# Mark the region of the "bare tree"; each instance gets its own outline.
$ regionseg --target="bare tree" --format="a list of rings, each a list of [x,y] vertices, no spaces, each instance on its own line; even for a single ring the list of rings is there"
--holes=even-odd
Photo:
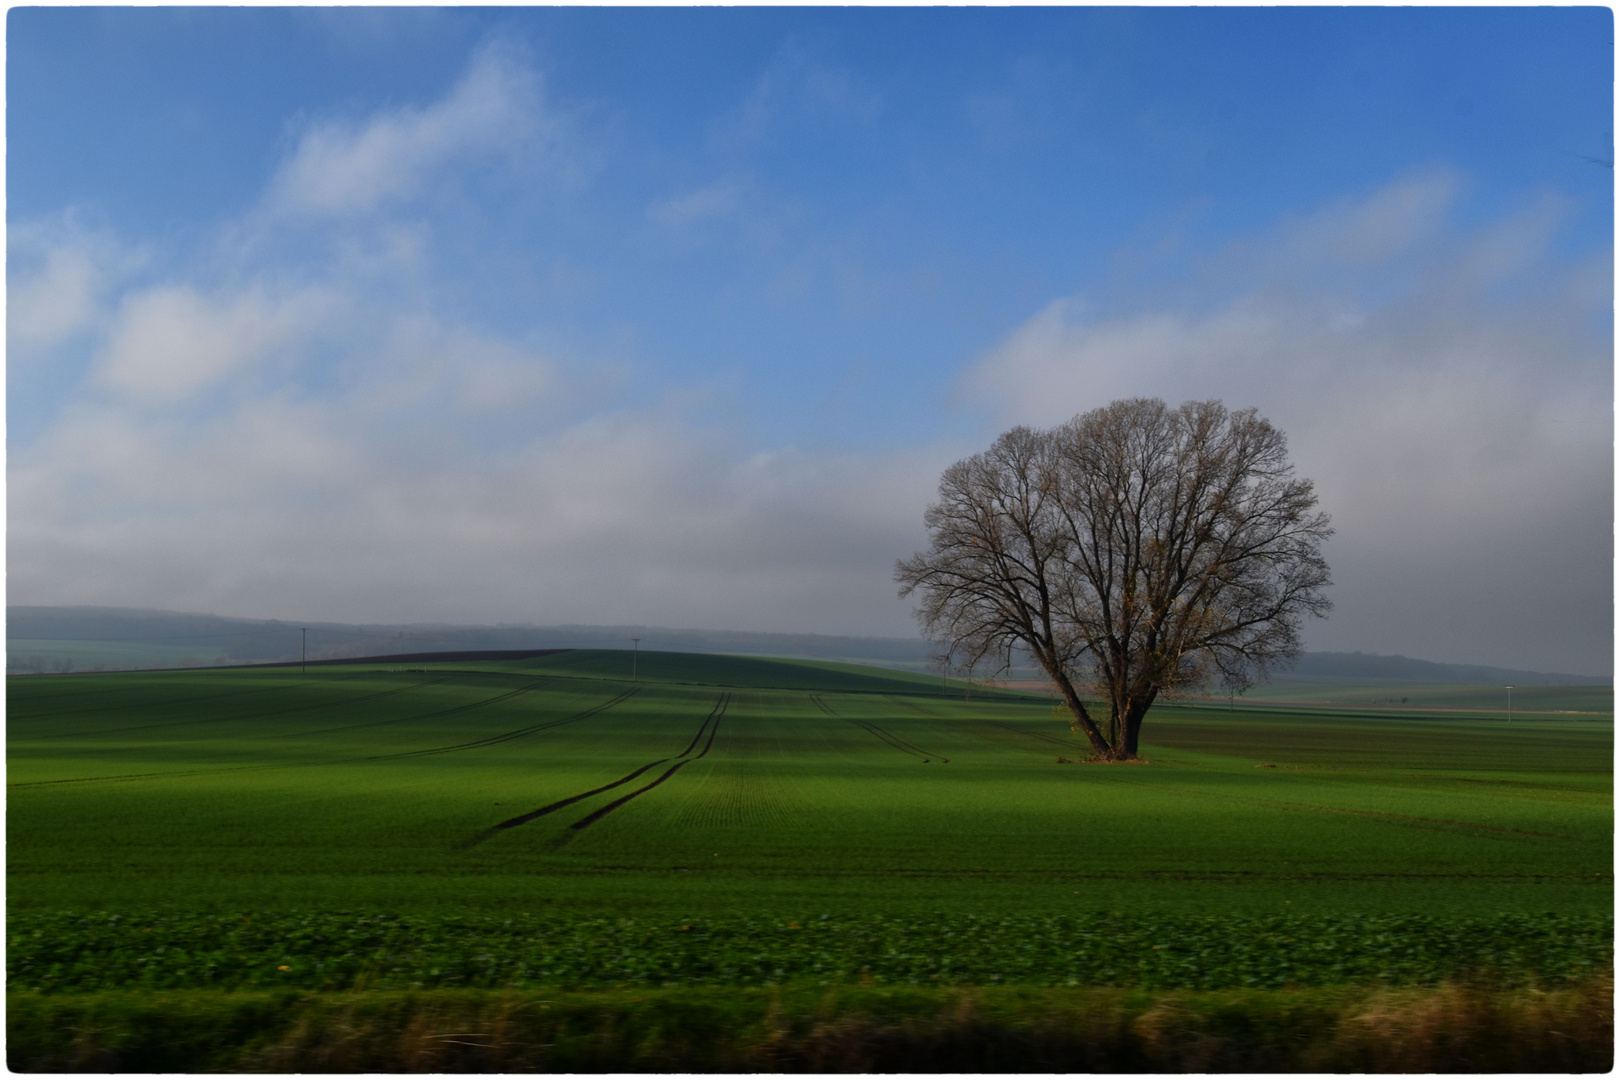
[[[926,635],[967,664],[1026,651],[1050,676],[1099,759],[1135,759],[1144,716],[1162,692],[1220,682],[1239,689],[1300,652],[1299,628],[1305,615],[1326,615],[1329,572],[1320,548],[1332,532],[1309,481],[1295,477],[1283,434],[1250,409],[1229,412],[1219,401],[1189,402],[1173,410],[1157,399],[1128,399],[1088,413],[1048,431],[1012,428],[984,452],[952,465],[942,476],[938,500],[925,511],[932,546],[896,566],[902,596],[920,593],[918,616]],[[1076,687],[1100,690],[1110,705],[1105,728],[1089,713]]]

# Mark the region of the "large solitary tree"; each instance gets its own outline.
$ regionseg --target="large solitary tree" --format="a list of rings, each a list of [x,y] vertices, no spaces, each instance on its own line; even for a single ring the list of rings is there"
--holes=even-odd
[[[1305,615],[1326,615],[1329,571],[1320,549],[1332,532],[1309,481],[1296,477],[1287,457],[1285,436],[1251,409],[1229,411],[1219,401],[1190,402],[1173,409],[1159,399],[1127,399],[1087,413],[1050,430],[1011,429],[987,451],[952,465],[942,476],[938,500],[925,511],[931,548],[897,564],[901,595],[920,594],[918,617],[925,633],[961,663],[1009,662],[1014,651],[1028,652],[1053,681],[1098,759],[1134,760],[1144,717],[1161,692],[1220,683],[1239,689],[1300,652],[1299,628]],[[1081,686],[1099,691],[1109,703],[1107,720],[1093,716],[1080,698]]]

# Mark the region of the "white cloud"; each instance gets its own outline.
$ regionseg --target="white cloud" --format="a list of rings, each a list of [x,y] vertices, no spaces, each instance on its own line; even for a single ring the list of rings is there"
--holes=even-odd
[[[139,253],[124,250],[108,236],[83,227],[71,214],[52,219],[13,223],[8,229],[7,340],[10,363],[25,363],[40,353],[95,328],[105,315],[103,307],[106,292],[133,271],[141,261]]]
[[[1221,255],[1174,302],[1143,302],[1137,312],[1095,317],[1079,298],[1052,301],[974,367],[961,384],[963,397],[993,401],[1003,422],[1053,423],[1118,397],[1221,398],[1235,406],[1254,405],[1288,433],[1301,473],[1314,479],[1339,532],[1328,550],[1335,569],[1335,615],[1310,629],[1311,645],[1560,670],[1608,670],[1612,633],[1612,348],[1600,330],[1612,286],[1608,259],[1555,268],[1543,256],[1558,225],[1557,208],[1542,202],[1501,221],[1463,231],[1448,224],[1456,183],[1433,175],[1397,183],[1358,202],[1337,205]]]
[[[743,193],[743,184],[735,178],[719,181],[689,193],[656,203],[649,209],[649,217],[657,223],[671,227],[680,227],[704,220],[727,217],[738,209]]]
[[[669,408],[597,416],[500,452],[463,447],[444,455],[422,455],[417,441],[388,427],[359,424],[353,411],[312,402],[260,401],[185,431],[88,411],[12,462],[10,568],[14,602],[143,604],[312,618],[447,619],[559,622],[637,621],[764,629],[905,632],[910,621],[888,582],[893,559],[922,541],[919,512],[947,457],[937,450],[870,458],[748,454],[718,431],[693,425],[686,414]]]
[[[487,48],[475,60],[467,74],[445,99],[425,108],[402,108],[377,115],[358,125],[333,121],[317,125],[304,134],[295,152],[270,183],[269,207],[286,215],[317,217],[374,211],[384,204],[418,195],[440,167],[478,155],[516,151],[544,132],[536,76],[499,48]]]
[[[137,399],[160,402],[179,400],[212,385],[268,356],[272,351],[313,334],[334,313],[334,297],[320,290],[306,290],[283,299],[271,299],[257,288],[226,299],[206,297],[188,285],[164,285],[130,295],[123,302],[97,366],[97,384]]]
[[[194,276],[145,283],[115,299],[94,336],[92,375],[51,427],[9,455],[8,591],[12,602],[122,604],[302,618],[709,624],[718,627],[908,633],[912,621],[889,582],[894,559],[922,542],[920,512],[947,457],[936,451],[866,457],[754,453],[697,416],[718,404],[698,391],[675,391],[664,404],[631,409],[611,402],[625,380],[622,359],[574,356],[458,317],[437,303],[432,216],[413,217],[403,201],[430,185],[453,185],[468,154],[496,155],[544,126],[530,76],[499,53],[485,53],[442,102],[312,129],[271,181],[258,210],[223,227]],[[738,181],[671,203],[664,215],[673,225],[722,216],[749,191]],[[278,243],[291,217],[315,224],[316,244]]]

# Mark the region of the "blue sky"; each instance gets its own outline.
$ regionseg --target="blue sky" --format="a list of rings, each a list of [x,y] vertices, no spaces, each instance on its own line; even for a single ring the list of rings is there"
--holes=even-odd
[[[1587,671],[1609,668],[1612,636],[1612,15],[1605,9],[12,9],[7,20],[9,601],[124,604],[307,619],[601,622],[878,634],[910,631],[891,566],[922,543],[921,515],[941,469],[1012,423],[1048,424],[1128,393],[1256,405],[1284,430],[1334,518],[1335,616],[1307,631],[1311,646]]]

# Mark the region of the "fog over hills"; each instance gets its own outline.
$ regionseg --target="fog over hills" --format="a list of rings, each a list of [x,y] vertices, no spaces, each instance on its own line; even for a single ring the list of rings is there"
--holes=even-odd
[[[505,625],[297,623],[127,608],[12,606],[7,607],[8,671],[79,670],[93,668],[197,666],[297,660],[302,649],[310,660],[454,650],[569,648],[633,648],[666,651],[731,653],[858,661],[911,668],[931,663],[932,646],[920,638],[874,637],[748,632],[622,625]],[[1488,666],[1437,663],[1401,656],[1351,652],[1309,652],[1285,676],[1319,679],[1378,679],[1415,683],[1609,684],[1608,676],[1529,671]]]

